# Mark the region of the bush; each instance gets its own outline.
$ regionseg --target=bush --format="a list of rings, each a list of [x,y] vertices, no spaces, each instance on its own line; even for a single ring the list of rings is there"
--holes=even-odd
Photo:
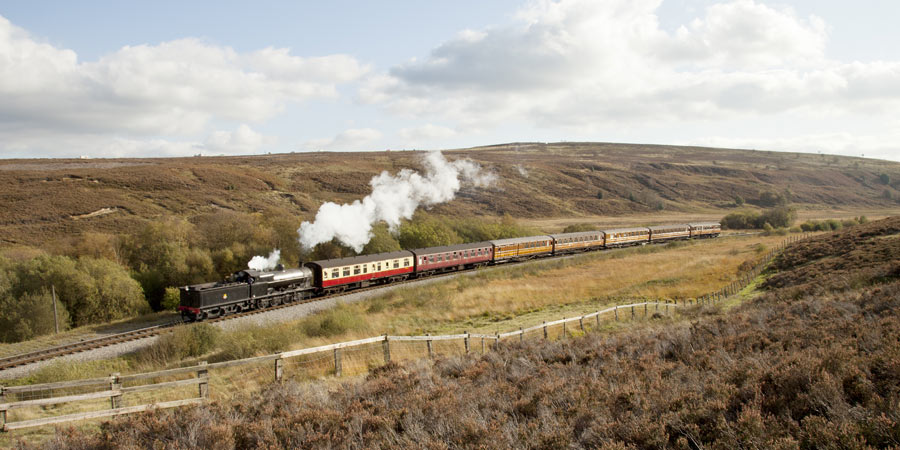
[[[188,358],[201,356],[213,350],[216,346],[220,333],[219,328],[207,323],[199,323],[176,327],[171,333],[162,335],[151,345],[143,348],[135,353],[135,358],[138,362],[151,366],[159,366],[166,365],[172,362],[177,362]]]
[[[598,230],[598,226],[587,223],[580,223],[578,224],[572,224],[565,227],[562,231],[562,233],[582,232],[587,231],[591,231]]]
[[[19,342],[43,335],[53,333],[55,329],[55,323],[52,293],[45,291],[37,293],[27,293],[16,299],[8,294],[0,296],[0,342]],[[62,303],[56,300],[56,306],[61,331],[68,329],[70,320],[68,312]]]
[[[362,328],[365,322],[358,314],[345,307],[338,307],[309,317],[300,324],[300,328],[307,336],[314,337],[328,337],[342,334],[350,330],[354,330]]]
[[[219,351],[216,357],[217,360],[227,360],[240,359],[255,356],[261,353],[267,354],[287,350],[297,337],[292,331],[283,326],[251,326],[225,334],[219,339]]]
[[[741,211],[727,214],[721,221],[722,227],[726,229],[746,229],[757,228],[756,225],[759,219],[759,214],[751,211]]]
[[[175,311],[180,304],[180,289],[175,287],[169,287],[165,289],[165,293],[162,302],[162,308],[165,310]]]
[[[767,223],[776,228],[787,227],[791,226],[795,220],[796,216],[796,212],[793,208],[783,207],[777,207],[764,211],[757,220],[757,223],[761,225]]]
[[[728,214],[721,221],[723,228],[730,229],[763,229],[767,223],[774,228],[782,228],[791,226],[795,220],[796,216],[796,212],[793,208],[785,207],[777,207],[766,210],[761,213],[757,213],[752,211],[740,211]]]

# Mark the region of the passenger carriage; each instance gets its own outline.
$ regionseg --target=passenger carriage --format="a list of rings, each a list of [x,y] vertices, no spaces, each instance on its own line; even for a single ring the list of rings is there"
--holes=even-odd
[[[647,244],[650,240],[650,232],[649,228],[643,227],[637,227],[635,228],[624,228],[607,230],[603,230],[605,237],[605,247],[617,247]]]
[[[312,270],[314,283],[322,292],[337,292],[378,284],[398,281],[406,279],[414,272],[414,254],[409,251],[392,252],[336,259],[308,262],[303,265]]]
[[[549,235],[553,240],[554,254],[561,254],[572,253],[580,251],[587,251],[601,248],[604,244],[604,233],[601,231],[587,231],[583,232],[575,232]]]
[[[719,236],[721,232],[721,224],[718,222],[701,222],[699,223],[692,223],[688,224],[691,230],[691,238],[711,238]]]
[[[416,249],[410,251],[415,255],[415,276],[423,276],[443,272],[486,265],[493,259],[493,247],[489,241],[473,243]]]
[[[691,235],[691,230],[689,224],[676,224],[672,225],[653,226],[649,227],[650,231],[650,242],[677,240],[683,240],[690,239]]]
[[[550,255],[553,249],[552,244],[552,237],[544,235],[545,236],[536,236],[495,240],[489,242],[493,245],[494,257],[493,261],[497,263],[516,260],[521,260]]]

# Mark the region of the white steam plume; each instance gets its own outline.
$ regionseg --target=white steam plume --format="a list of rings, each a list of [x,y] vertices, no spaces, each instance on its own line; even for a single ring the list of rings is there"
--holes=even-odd
[[[490,185],[497,177],[492,173],[483,171],[479,165],[469,160],[447,161],[439,151],[426,153],[424,159],[425,175],[405,168],[393,177],[385,171],[371,179],[372,192],[364,198],[349,204],[324,203],[318,211],[314,222],[303,222],[298,230],[300,243],[306,251],[320,243],[327,242],[335,238],[359,252],[372,237],[371,226],[380,221],[385,221],[392,230],[400,225],[401,220],[411,218],[418,207],[447,202],[453,199],[464,183],[482,187]]]
[[[254,256],[248,263],[248,268],[261,271],[273,269],[276,267],[280,259],[280,249],[275,249],[270,253],[268,257],[260,256]]]

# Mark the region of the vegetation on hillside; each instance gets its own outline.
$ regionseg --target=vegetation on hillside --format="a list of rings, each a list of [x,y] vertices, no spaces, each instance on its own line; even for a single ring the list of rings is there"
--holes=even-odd
[[[302,251],[297,240],[298,220],[224,210],[199,216],[190,221],[172,217],[147,223],[133,234],[121,235],[90,233],[83,239],[74,239],[51,249],[52,253],[45,250],[19,247],[0,254],[0,342],[17,342],[53,332],[55,328],[50,290],[55,288],[61,316],[61,329],[105,322],[134,316],[151,310],[172,309],[178,305],[178,286],[219,280],[236,271],[247,267],[247,262],[255,255],[265,255],[275,248],[281,250],[281,261],[287,267],[296,267],[300,261],[356,255],[353,250],[336,242],[323,243],[309,252]],[[509,217],[498,219],[450,219],[419,213],[392,232],[383,225],[375,226],[374,237],[361,253],[366,254],[410,248],[445,245],[532,234],[537,232],[521,226]]]
[[[245,448],[407,447],[622,448],[879,448],[897,446],[900,441],[900,307],[900,217],[815,237],[787,249],[779,258],[761,296],[724,314],[713,306],[685,310],[687,321],[663,327],[653,325],[611,335],[594,334],[575,340],[513,342],[483,356],[441,358],[433,363],[393,364],[373,371],[365,380],[322,391],[322,386],[278,385],[236,401],[171,412],[153,412],[106,423],[98,433],[62,432],[47,448],[186,447]]]

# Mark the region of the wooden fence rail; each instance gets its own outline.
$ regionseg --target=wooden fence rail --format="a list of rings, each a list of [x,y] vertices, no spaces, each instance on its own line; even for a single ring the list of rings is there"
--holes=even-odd
[[[493,334],[466,333],[447,335],[400,336],[385,335],[243,359],[208,364],[204,362],[194,366],[127,375],[113,374],[107,377],[21,386],[0,387],[0,427],[5,431],[80,420],[115,416],[156,409],[161,409],[201,403],[209,399],[209,371],[264,362],[274,362],[274,381],[282,381],[284,373],[284,360],[301,356],[327,352],[333,353],[335,376],[341,376],[343,371],[343,360],[342,349],[381,343],[385,364],[391,361],[390,342],[426,342],[429,357],[433,357],[433,342],[463,340],[466,352],[470,350],[471,339],[481,339],[481,352],[485,351],[486,340],[495,345],[503,339],[517,337],[522,341],[526,333],[542,331],[544,339],[548,338],[548,327],[562,326],[564,337],[569,323],[578,322],[579,328],[583,333],[585,320],[595,319],[597,327],[601,325],[601,316],[611,314],[616,321],[620,320],[620,309],[635,319],[637,307],[642,307],[645,318],[649,313],[649,307],[654,307],[654,313],[670,314],[670,309],[692,306],[702,306],[714,304],[738,293],[755,279],[769,262],[789,243],[800,239],[792,237],[786,240],[775,249],[770,250],[755,266],[732,283],[715,292],[693,299],[666,301],[642,302],[615,306],[579,316],[561,319],[509,332]],[[105,410],[75,413],[52,417],[12,422],[7,421],[7,412],[16,409],[100,399],[110,398],[110,408]],[[197,384],[197,397],[126,407],[121,406],[122,397],[126,394],[158,390]],[[52,396],[45,398],[8,402],[6,397],[48,392],[99,385],[103,390],[79,394]],[[131,386],[123,386],[134,381],[169,377],[196,372],[195,378]]]

